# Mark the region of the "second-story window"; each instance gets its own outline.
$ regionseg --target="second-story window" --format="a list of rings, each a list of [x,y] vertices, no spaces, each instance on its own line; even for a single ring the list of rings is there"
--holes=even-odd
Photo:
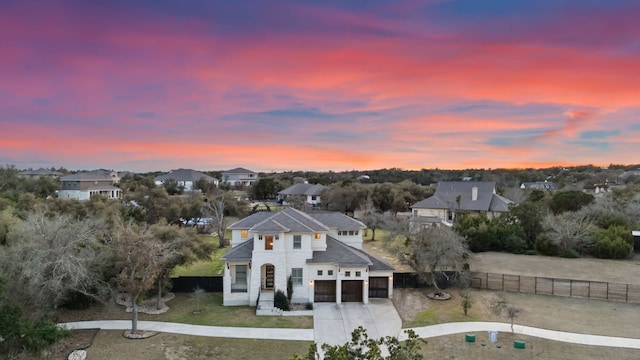
[[[301,249],[301,235],[294,235],[293,238],[293,249]]]
[[[241,237],[243,238],[247,238],[248,236],[248,230],[241,230]]]
[[[264,237],[265,241],[265,250],[273,250],[273,243],[274,239],[273,236],[269,235],[268,235]]]
[[[319,239],[321,238],[321,234],[319,233],[315,233],[314,237],[315,239]]]

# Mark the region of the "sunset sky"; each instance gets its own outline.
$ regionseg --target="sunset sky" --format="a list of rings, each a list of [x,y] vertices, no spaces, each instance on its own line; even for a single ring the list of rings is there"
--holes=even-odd
[[[20,168],[62,166],[72,170],[101,168],[142,172],[173,169],[224,170],[240,166],[256,171],[381,169],[540,167],[559,165],[640,163],[640,1],[537,0],[533,1],[375,1],[371,0],[269,1],[123,1],[0,1],[0,165],[12,164]]]

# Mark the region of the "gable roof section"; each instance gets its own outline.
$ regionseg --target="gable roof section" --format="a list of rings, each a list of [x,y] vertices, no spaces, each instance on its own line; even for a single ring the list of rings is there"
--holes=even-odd
[[[325,232],[331,230],[327,226],[305,213],[290,207],[278,212],[257,212],[229,226],[230,229],[247,229],[253,231],[269,231],[306,232]]]
[[[319,184],[297,183],[277,193],[280,195],[300,195],[313,196],[317,196],[321,194],[325,187],[325,186]]]
[[[346,230],[356,230],[365,229],[366,225],[359,221],[348,216],[338,212],[320,211],[312,211],[307,214],[328,227],[333,229]]]
[[[330,236],[327,236],[327,246],[326,251],[314,251],[311,259],[307,259],[306,264],[320,264],[327,263],[336,264],[340,266],[361,267],[367,267],[373,271],[391,271],[395,270],[391,265],[384,261],[374,257],[362,250],[351,247]]]
[[[154,178],[154,181],[164,181],[170,179],[178,181],[190,181],[194,183],[203,178],[210,182],[214,182],[216,179],[210,176],[198,171],[190,169],[186,169],[180,168],[181,169],[174,170],[162,175],[160,175]]]
[[[327,236],[326,241],[326,251],[314,251],[311,259],[307,259],[307,264],[320,263],[330,263],[342,266],[364,267],[373,265],[373,263],[369,258],[369,257],[357,251],[353,248],[337,240],[330,236]]]
[[[412,209],[456,209],[472,211],[507,211],[511,201],[505,198],[495,194],[495,182],[439,182],[438,187],[434,195],[411,206]],[[473,187],[477,187],[477,200],[472,199]],[[459,206],[457,199],[459,195],[460,202]]]
[[[254,244],[253,238],[252,238],[228,250],[220,259],[230,262],[239,261],[251,261]]]
[[[62,181],[103,181],[107,180],[112,181],[111,171],[103,170],[95,170],[91,171],[81,172],[65,176],[60,179]]]
[[[223,174],[244,174],[249,173],[254,174],[254,172],[250,170],[243,168],[239,167],[226,171],[224,171]]]

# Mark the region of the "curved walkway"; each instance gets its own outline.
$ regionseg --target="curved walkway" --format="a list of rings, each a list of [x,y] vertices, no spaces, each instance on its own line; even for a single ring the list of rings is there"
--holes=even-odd
[[[310,341],[314,341],[314,329],[255,328],[208,326],[148,321],[138,321],[139,329],[170,333],[215,337]],[[587,345],[640,349],[640,339],[575,333],[551,330],[519,325],[514,325],[514,333],[563,342]],[[498,322],[458,322],[411,328],[421,338],[426,338],[470,332],[485,331],[511,332],[510,324]],[[131,328],[131,321],[125,320],[107,320],[103,321],[87,321],[64,323],[59,325],[71,330],[84,329],[126,330]],[[403,329],[399,335],[399,340],[404,340],[408,337],[404,331],[409,329]]]
[[[569,343],[598,346],[640,349],[640,339],[575,333],[560,331],[550,330],[527,326],[514,324],[514,333],[552,340]],[[427,338],[448,335],[480,331],[488,331],[511,332],[511,326],[509,323],[495,322],[457,322],[455,323],[446,323],[422,327],[410,328],[421,338]],[[408,339],[404,328],[398,338],[402,340]]]
[[[208,326],[166,322],[146,321],[138,321],[138,328],[142,330],[191,335],[214,337],[259,339],[288,340],[314,341],[314,329],[280,328],[257,328],[235,327]],[[120,330],[126,330],[131,329],[131,320],[106,320],[104,321],[86,321],[62,323],[60,325],[71,330],[87,329]]]

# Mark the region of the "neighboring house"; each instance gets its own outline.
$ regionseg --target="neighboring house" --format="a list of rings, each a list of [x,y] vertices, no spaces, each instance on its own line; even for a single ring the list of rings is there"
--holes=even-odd
[[[236,168],[228,171],[222,172],[222,182],[234,186],[251,186],[258,180],[258,176],[255,172],[242,168]]]
[[[170,179],[175,180],[178,184],[178,185],[183,187],[185,191],[192,191],[197,181],[203,179],[218,186],[219,184],[219,180],[215,178],[198,171],[190,169],[184,169],[180,168],[182,169],[173,170],[165,174],[155,177],[154,181],[156,185],[162,185],[166,181]]]
[[[461,182],[439,182],[436,191],[434,195],[411,206],[413,219],[416,222],[437,223],[434,219],[439,219],[439,222],[450,226],[452,225],[457,213],[469,213],[484,214],[490,219],[500,216],[500,214],[509,210],[509,205],[513,202],[496,193],[495,182],[481,182],[463,181]]]
[[[61,172],[49,170],[50,169],[39,168],[41,169],[33,170],[26,170],[18,173],[18,176],[24,178],[30,178],[37,179],[42,177],[47,178],[57,178],[63,175]]]
[[[231,249],[221,258],[225,260],[223,305],[257,305],[258,299],[273,298],[274,290],[287,291],[287,280],[290,275],[293,282],[292,303],[334,302],[339,304],[343,302],[357,302],[368,303],[369,297],[388,298],[392,297],[394,267],[369,255],[362,250],[362,236],[366,225],[341,213],[333,212],[304,212],[288,207],[279,212],[257,212],[229,226],[232,233]]]
[[[618,178],[623,182],[621,183],[626,183],[631,180],[635,179],[640,178],[640,170],[632,170],[630,171],[626,171],[619,175]]]
[[[636,230],[632,231],[632,235],[634,239],[634,252],[640,252],[640,231],[634,231]]]
[[[281,204],[287,205],[287,198],[293,196],[297,196],[304,197],[306,203],[313,207],[317,207],[321,202],[321,193],[326,187],[320,184],[297,183],[277,193],[277,201],[283,203]]]
[[[115,171],[101,170],[82,172],[62,177],[61,180],[61,190],[58,191],[58,198],[69,199],[88,200],[94,195],[104,196],[110,199],[119,199],[122,195],[121,189],[114,186],[120,180],[119,176]]]
[[[520,185],[520,189],[528,189],[547,190],[556,190],[556,186],[553,182],[545,181],[537,181],[533,182],[524,182]]]

